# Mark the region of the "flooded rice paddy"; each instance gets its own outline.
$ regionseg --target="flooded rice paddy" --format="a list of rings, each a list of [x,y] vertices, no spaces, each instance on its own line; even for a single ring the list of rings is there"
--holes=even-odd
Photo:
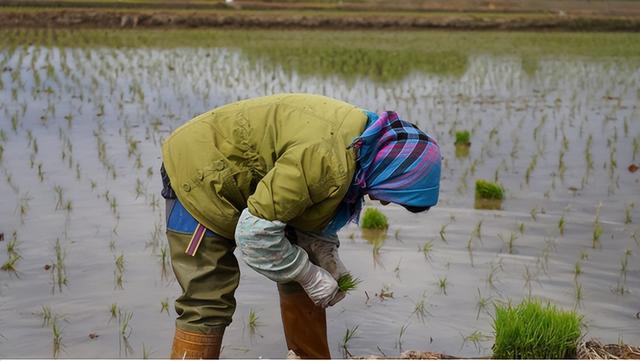
[[[640,343],[640,174],[628,166],[640,163],[640,36],[624,34],[586,34],[360,33],[332,34],[330,43],[322,33],[270,32],[268,46],[254,45],[264,32],[213,32],[209,43],[206,33],[181,32],[184,39],[200,38],[200,43],[176,40],[177,34],[149,32],[152,41],[133,45],[119,42],[117,33],[28,30],[3,30],[0,52],[0,234],[0,357],[134,358],[163,358],[169,356],[175,315],[172,304],[180,291],[169,266],[159,174],[161,141],[174,129],[193,116],[230,101],[280,92],[322,93],[376,111],[392,109],[437,137],[444,155],[440,203],[427,214],[414,215],[392,205],[380,208],[391,220],[386,239],[367,240],[354,225],[341,232],[341,256],[352,272],[363,281],[357,290],[328,311],[329,342],[334,358],[350,354],[398,354],[401,350],[416,349],[465,356],[491,355],[493,302],[515,302],[532,295],[583,314],[587,337],[598,337],[607,342]],[[224,339],[223,358],[281,358],[286,355],[275,284],[242,265],[241,284],[236,294],[238,309]],[[499,181],[507,192],[500,210],[474,209],[474,183],[479,178]],[[471,131],[470,152],[457,152],[453,144],[456,130]],[[324,45],[303,48],[300,38]]]

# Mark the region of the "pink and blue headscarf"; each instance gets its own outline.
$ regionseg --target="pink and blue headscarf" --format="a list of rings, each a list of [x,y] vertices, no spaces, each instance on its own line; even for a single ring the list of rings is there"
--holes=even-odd
[[[386,111],[378,115],[371,112],[366,112],[369,118],[367,126],[364,131],[351,145],[357,151],[357,167],[353,182],[333,219],[327,227],[324,233],[334,233],[350,221],[358,221],[363,202],[363,196],[368,193],[376,199],[412,207],[432,207],[438,202],[441,165],[441,157],[438,144],[430,135],[426,134],[414,125],[399,118],[394,111]]]

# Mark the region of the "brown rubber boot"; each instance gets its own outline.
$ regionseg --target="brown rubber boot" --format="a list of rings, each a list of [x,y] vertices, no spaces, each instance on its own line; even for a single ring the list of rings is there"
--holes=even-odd
[[[327,338],[326,314],[324,308],[316,306],[301,287],[296,283],[288,283],[286,284],[278,284],[280,300],[281,316],[288,349],[293,351],[299,356],[304,359],[331,359]]]
[[[171,354],[171,359],[218,359],[220,353],[221,343],[224,331],[224,326],[214,332],[207,334],[197,333],[185,331],[180,329],[176,329]]]

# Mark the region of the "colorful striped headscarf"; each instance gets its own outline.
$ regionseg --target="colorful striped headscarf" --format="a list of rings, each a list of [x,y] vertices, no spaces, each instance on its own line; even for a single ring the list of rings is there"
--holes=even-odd
[[[355,139],[351,146],[357,150],[357,168],[353,183],[341,204],[335,217],[325,229],[325,233],[334,233],[350,221],[358,221],[364,195],[369,194],[379,200],[392,202],[403,206],[422,207],[431,207],[438,202],[441,162],[439,147],[435,140],[412,124],[400,119],[394,111],[386,111],[379,116],[371,112],[367,112],[369,119],[368,124],[361,136]]]

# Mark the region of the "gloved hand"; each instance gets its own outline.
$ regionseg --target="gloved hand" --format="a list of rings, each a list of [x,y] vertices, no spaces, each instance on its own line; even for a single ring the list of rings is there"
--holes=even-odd
[[[338,249],[337,238],[330,238],[320,234],[296,230],[297,239],[296,244],[305,250],[309,256],[310,260],[315,264],[326,270],[337,280],[343,275],[349,273],[339,256]]]
[[[301,273],[294,278],[303,288],[310,298],[315,304],[324,308],[337,302],[344,297],[344,293],[340,298],[339,291],[337,282],[330,273],[322,268],[317,266],[310,262],[309,261]]]

